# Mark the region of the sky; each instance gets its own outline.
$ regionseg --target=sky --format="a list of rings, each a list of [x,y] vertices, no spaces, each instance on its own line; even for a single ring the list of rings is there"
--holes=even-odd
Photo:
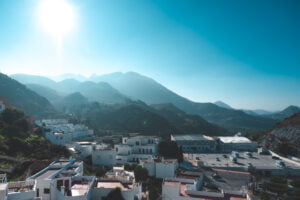
[[[289,105],[300,105],[300,0],[177,0],[54,0],[63,1],[72,9],[72,27],[57,36],[49,28],[54,19],[61,18],[55,9],[41,10],[41,6],[45,0],[0,0],[0,72],[8,74],[22,73],[51,76],[67,73],[81,74],[86,76],[105,73],[134,71],[150,77],[182,96],[198,102],[213,102],[219,100],[223,101],[235,108],[254,109],[279,110]],[[45,15],[50,22],[44,22]]]

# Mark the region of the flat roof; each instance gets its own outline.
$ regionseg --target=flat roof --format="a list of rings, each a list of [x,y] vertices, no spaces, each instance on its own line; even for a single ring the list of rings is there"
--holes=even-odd
[[[0,183],[0,191],[3,190],[1,191],[6,190],[7,186],[7,183]]]
[[[89,190],[89,184],[74,184],[71,188],[71,192],[72,196],[82,196],[87,194]]]
[[[171,186],[179,186],[180,184],[180,182],[170,181],[166,181],[165,180],[164,185]]]
[[[129,190],[130,190],[134,187],[133,186],[132,184],[124,184],[120,182],[112,182],[106,181],[108,182],[102,181],[97,183],[97,188],[115,188],[119,187],[120,189],[124,191]]]
[[[205,140],[212,140],[212,138],[204,135],[199,134],[199,135],[194,134],[192,135],[172,135],[172,137],[176,140],[181,141],[185,140],[183,141],[190,141]]]
[[[257,169],[259,170],[278,169],[284,169],[276,165],[276,161],[274,158],[273,160],[271,155],[261,155],[257,153],[253,152],[251,157],[246,156],[245,153],[239,153],[239,156],[236,163],[230,160],[231,154],[220,153],[216,154],[189,154],[186,157],[190,159],[190,160],[201,161],[203,162],[204,166],[208,167],[217,168],[234,168],[247,169],[249,163]],[[298,166],[290,162],[284,162],[287,168],[290,168],[300,170],[300,166]],[[226,155],[226,157],[223,156]]]
[[[227,136],[229,137],[223,136],[225,137],[217,137],[224,143],[252,143],[252,141],[245,137],[239,136],[231,136],[233,137]]]
[[[35,178],[38,179],[43,179],[48,178],[55,174],[59,171],[61,170],[59,169],[50,169],[48,170],[42,174]]]
[[[71,162],[67,160],[59,160],[57,161],[56,161],[52,164],[55,165],[65,165]]]

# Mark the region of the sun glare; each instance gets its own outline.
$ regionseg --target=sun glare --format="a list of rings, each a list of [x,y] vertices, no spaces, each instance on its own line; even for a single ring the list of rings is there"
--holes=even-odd
[[[73,7],[64,0],[41,0],[41,1],[38,8],[38,17],[41,24],[45,30],[47,32],[53,36],[57,39],[58,50],[61,51],[63,38],[67,33],[71,31],[75,24],[75,15]]]

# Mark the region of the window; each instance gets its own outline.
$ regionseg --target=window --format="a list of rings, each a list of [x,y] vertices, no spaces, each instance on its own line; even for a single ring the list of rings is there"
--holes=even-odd
[[[37,188],[36,192],[36,196],[39,197],[39,188]]]
[[[49,194],[50,193],[50,189],[48,188],[44,188],[44,194]]]
[[[57,183],[57,189],[60,190],[61,190],[61,186],[63,186],[63,180],[58,180]]]
[[[65,188],[69,188],[69,180],[65,180]]]

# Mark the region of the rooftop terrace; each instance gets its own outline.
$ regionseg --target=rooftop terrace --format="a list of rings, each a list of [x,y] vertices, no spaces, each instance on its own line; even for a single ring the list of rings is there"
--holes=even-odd
[[[250,165],[255,167],[257,169],[271,169],[269,170],[276,169],[282,169],[282,167],[277,165],[276,162],[278,160],[272,159],[272,156],[268,155],[261,155],[257,153],[252,153],[251,157],[244,155],[247,153],[240,153],[238,158],[237,156],[237,162],[233,162],[230,158],[232,154],[184,154],[184,156],[191,160],[202,162],[204,167],[221,168],[226,168],[247,169]],[[297,169],[300,170],[300,165],[297,165],[293,163],[287,162],[285,162],[286,169],[287,168]]]
[[[212,140],[214,139],[208,136],[202,135],[172,135],[173,138],[177,141],[190,141],[205,140]]]
[[[227,136],[225,137],[217,137],[224,143],[252,143],[252,141],[245,137],[237,136],[235,136],[231,137]]]
[[[115,188],[119,187],[121,190],[125,191],[132,190],[133,188],[133,184],[131,183],[125,183],[118,181],[113,182],[109,181],[101,181],[97,183],[97,188]]]

